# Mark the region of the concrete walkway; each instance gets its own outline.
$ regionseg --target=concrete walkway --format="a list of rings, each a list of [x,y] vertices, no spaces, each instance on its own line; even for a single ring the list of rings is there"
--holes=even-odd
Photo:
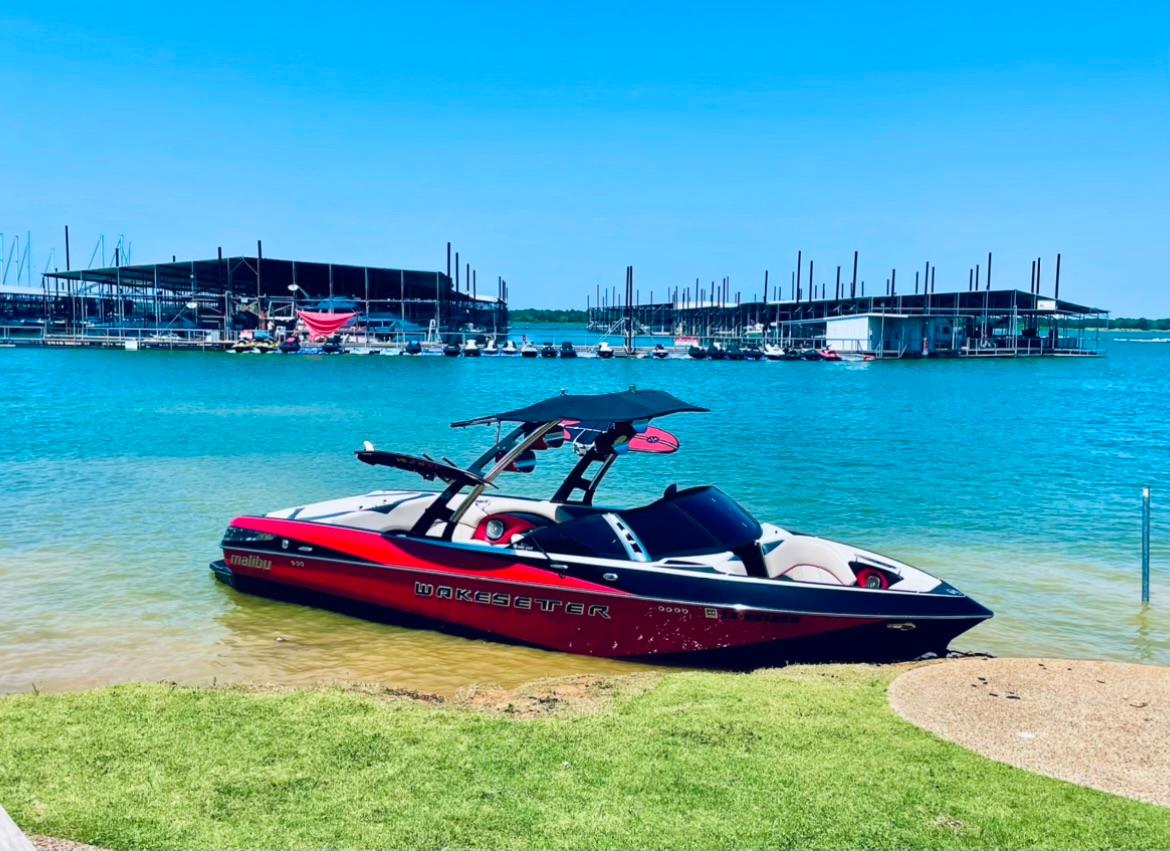
[[[4,809],[0,806],[0,851],[34,851],[34,847],[8,815]]]
[[[896,679],[889,690],[889,702],[900,716],[934,734],[996,760],[1051,777],[1170,807],[1170,668],[1106,662],[1000,658],[949,660],[913,668]]]

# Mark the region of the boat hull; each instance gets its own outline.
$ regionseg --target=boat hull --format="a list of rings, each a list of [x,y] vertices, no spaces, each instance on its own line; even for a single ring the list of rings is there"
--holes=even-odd
[[[264,593],[295,592],[301,602],[330,606],[340,601],[558,651],[620,658],[723,656],[755,664],[801,659],[840,660],[910,659],[928,652],[943,652],[950,640],[991,614],[965,597],[939,599],[933,612],[929,595],[799,588],[796,583],[761,582],[749,583],[629,569],[617,573],[586,564],[549,569],[540,556],[397,537],[306,522],[258,518],[240,518],[264,540],[224,546],[225,559],[211,566],[217,577],[242,590]]]
[[[954,638],[982,621],[917,622],[913,631],[891,631],[886,621],[816,616],[744,613],[734,622],[725,614],[717,620],[707,618],[710,607],[635,599],[621,604],[587,602],[584,596],[532,589],[510,594],[477,580],[415,580],[388,582],[381,576],[377,588],[360,593],[317,582],[245,575],[221,560],[210,565],[217,578],[237,590],[392,623],[399,623],[583,655],[661,662],[686,661],[745,667],[801,661],[832,662],[878,662],[914,659],[931,652],[941,655]],[[528,622],[502,623],[497,609],[517,605]],[[604,605],[607,618],[591,607]]]

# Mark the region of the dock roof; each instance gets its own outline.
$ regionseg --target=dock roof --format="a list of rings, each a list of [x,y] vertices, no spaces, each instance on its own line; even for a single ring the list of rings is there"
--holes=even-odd
[[[243,297],[288,296],[294,284],[300,296],[314,298],[399,299],[459,299],[471,297],[469,293],[456,291],[451,278],[442,272],[307,261],[250,256],[230,257],[130,265],[45,273],[46,283],[52,288],[54,281],[75,291],[101,285],[149,289],[154,287],[179,293],[230,294]],[[477,292],[476,301],[498,301],[496,297]]]
[[[1084,305],[1048,295],[1012,289],[991,289],[947,292],[886,294],[836,298],[804,298],[797,300],[746,301],[738,305],[713,303],[662,304],[663,308],[698,310],[750,309],[765,308],[796,316],[810,312],[820,316],[857,315],[869,313],[890,316],[894,314],[920,315],[925,312],[952,313],[957,310],[964,313],[990,311],[1057,313],[1071,315],[1108,314],[1106,309]]]

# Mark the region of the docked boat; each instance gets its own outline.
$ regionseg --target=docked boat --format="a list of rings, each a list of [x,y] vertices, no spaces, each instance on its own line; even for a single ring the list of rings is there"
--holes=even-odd
[[[691,345],[688,350],[688,353],[691,358],[698,360],[703,360],[707,358],[708,350],[698,345]]]
[[[657,343],[651,353],[651,357],[660,360],[669,358],[670,354],[668,350],[660,343]]]
[[[378,450],[369,444],[355,454],[363,463],[412,473],[442,489],[383,490],[233,519],[222,539],[223,559],[210,565],[216,576],[239,590],[273,594],[313,604],[361,609],[562,651],[612,657],[670,657],[712,654],[755,665],[794,659],[903,659],[945,650],[951,640],[993,614],[949,584],[894,558],[759,521],[715,486],[666,487],[661,496],[628,508],[594,505],[595,491],[617,459],[632,452],[665,453],[678,449],[678,439],[649,422],[671,414],[706,410],[661,391],[633,390],[592,396],[567,395],[453,424],[489,427],[496,441],[465,469],[450,461]],[[575,450],[578,460],[550,499],[503,494],[497,488],[506,473],[533,470],[542,453]]]
[[[540,354],[540,350],[533,344],[531,342],[525,341],[520,348],[520,356],[523,358],[537,358]]]
[[[410,340],[405,346],[402,351],[402,354],[416,356],[422,354],[423,350],[420,340]]]
[[[608,342],[603,340],[599,344],[597,350],[597,357],[603,359],[613,359],[615,352]]]
[[[763,354],[766,359],[772,361],[779,361],[784,359],[784,349],[778,345],[764,344],[763,349]]]
[[[727,357],[727,352],[720,344],[712,342],[707,349],[707,357],[712,360],[725,360]]]
[[[840,361],[852,363],[867,363],[875,360],[875,355],[871,353],[861,352],[838,353]]]
[[[571,341],[563,341],[560,348],[559,357],[567,359],[577,358],[578,354]]]
[[[347,351],[343,343],[340,335],[333,335],[324,342],[321,347],[322,354],[343,354]]]
[[[519,350],[514,342],[510,339],[505,341],[504,345],[500,348],[500,354],[506,356],[514,356],[519,354]]]
[[[462,353],[464,357],[478,357],[482,354],[482,350],[476,338],[473,337],[466,340],[462,346]]]
[[[736,343],[732,343],[726,350],[726,359],[733,361],[741,361],[745,360],[745,353]]]
[[[558,351],[551,342],[546,343],[540,348],[539,353],[542,358],[556,358],[558,355]]]
[[[459,344],[452,342],[447,342],[442,347],[442,354],[447,357],[458,357],[461,352],[461,347]]]
[[[842,359],[841,355],[830,347],[826,346],[816,352],[820,360],[825,361],[841,361]]]
[[[240,338],[228,347],[227,351],[234,353],[247,353],[264,354],[277,351],[278,346],[267,331],[256,331],[255,333],[243,332]]]
[[[494,356],[499,354],[499,349],[495,336],[488,338],[488,339],[482,351],[483,354],[489,356]]]
[[[744,358],[747,360],[760,361],[764,356],[764,352],[757,343],[750,343],[743,351]]]
[[[298,353],[301,349],[301,344],[299,338],[295,335],[289,335],[279,344],[278,348],[281,353],[288,354]]]

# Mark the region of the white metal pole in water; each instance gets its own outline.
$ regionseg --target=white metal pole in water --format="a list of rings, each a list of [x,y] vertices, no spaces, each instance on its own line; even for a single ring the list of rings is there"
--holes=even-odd
[[[1142,564],[1141,587],[1141,599],[1143,604],[1149,603],[1150,597],[1150,489],[1147,485],[1142,492]]]

